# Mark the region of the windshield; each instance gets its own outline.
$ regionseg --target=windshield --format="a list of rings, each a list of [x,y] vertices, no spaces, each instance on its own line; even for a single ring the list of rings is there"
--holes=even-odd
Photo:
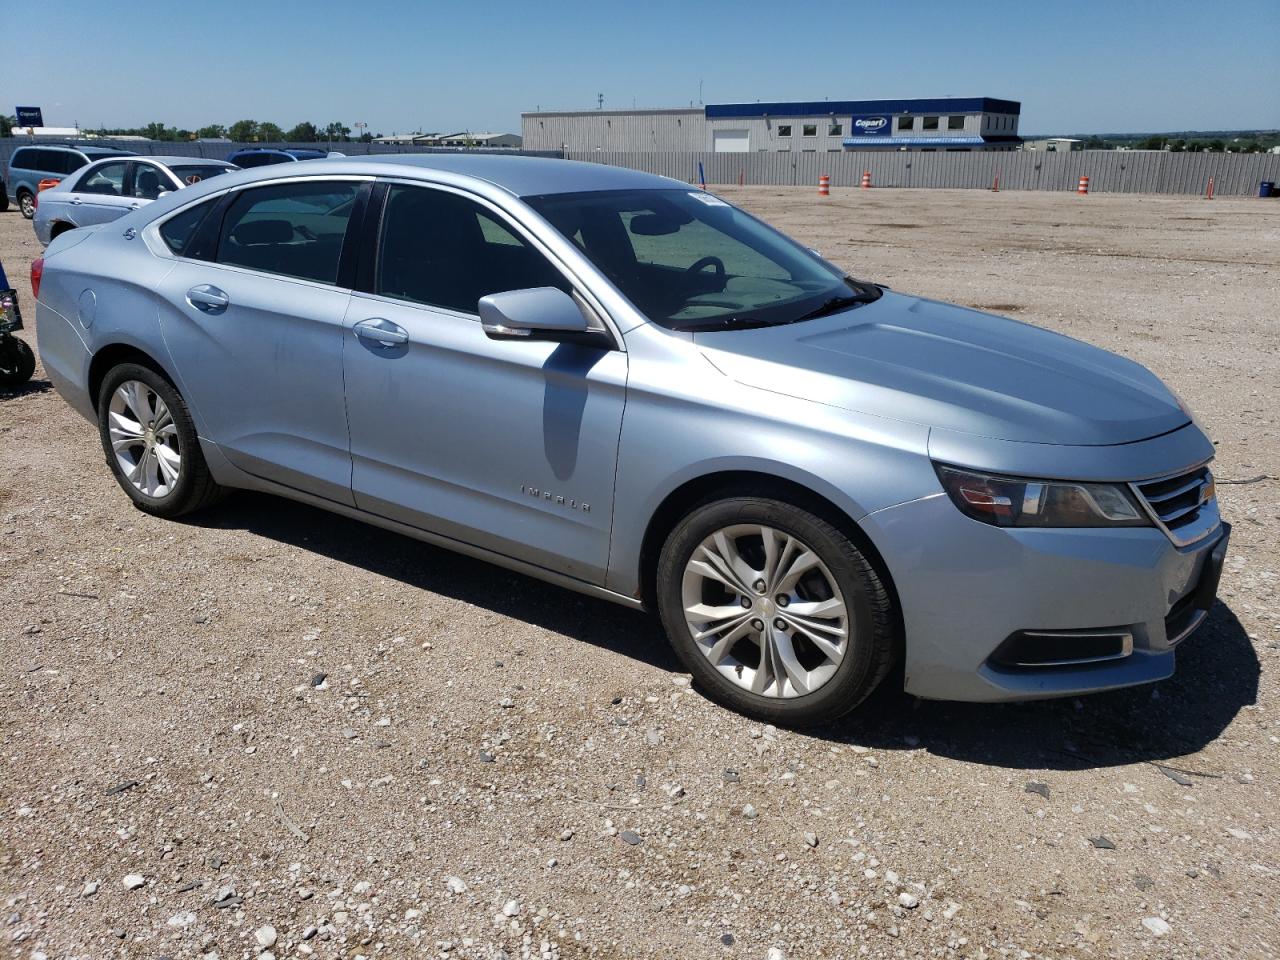
[[[799,321],[879,297],[879,288],[849,280],[840,270],[751,216],[711,194],[691,189],[588,192],[524,198],[527,202],[579,248],[648,318],[663,326],[684,330],[773,325]]]
[[[229,167],[216,164],[182,164],[178,165],[170,165],[169,169],[182,185],[192,185],[206,179],[232,171],[235,167]]]

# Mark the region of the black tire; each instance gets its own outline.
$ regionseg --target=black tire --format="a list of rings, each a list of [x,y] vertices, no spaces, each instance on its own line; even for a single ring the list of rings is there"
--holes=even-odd
[[[0,389],[13,390],[25,384],[34,374],[36,363],[34,352],[26,342],[12,335],[0,335]]]
[[[871,564],[844,532],[827,520],[787,502],[756,496],[736,496],[706,503],[692,510],[673,530],[662,549],[657,570],[657,600],[662,623],[678,656],[699,684],[715,701],[754,718],[792,728],[828,724],[856,708],[881,682],[893,666],[897,648],[897,622],[889,592]],[[697,646],[685,617],[683,593],[684,569],[700,544],[719,529],[757,523],[797,538],[817,554],[838,585],[847,612],[848,638],[844,655],[831,678],[811,693],[792,697],[767,697],[739,686],[716,669]]]
[[[224,497],[224,490],[213,480],[199,445],[197,434],[187,406],[175,387],[162,375],[149,367],[134,363],[125,363],[111,369],[103,380],[98,397],[98,418],[101,441],[108,465],[120,486],[140,510],[160,517],[174,518],[209,506]],[[111,402],[116,389],[128,381],[139,381],[163,401],[172,416],[181,463],[176,482],[161,496],[149,495],[128,480],[113,449],[109,427]]]
[[[34,196],[29,190],[18,190],[16,197],[20,211],[25,219],[32,220],[35,211],[34,200]]]
[[[7,212],[9,208],[10,204],[6,188],[0,182],[0,213]]]

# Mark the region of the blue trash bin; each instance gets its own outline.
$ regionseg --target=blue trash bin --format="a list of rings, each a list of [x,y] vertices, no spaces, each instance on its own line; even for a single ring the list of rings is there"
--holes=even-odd
[[[1275,183],[1271,181],[1260,181],[1258,197],[1263,198],[1267,198],[1276,195]]]

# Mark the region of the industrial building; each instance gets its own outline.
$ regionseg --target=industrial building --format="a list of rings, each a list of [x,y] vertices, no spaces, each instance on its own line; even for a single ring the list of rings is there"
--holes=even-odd
[[[529,150],[643,152],[833,152],[872,150],[944,151],[988,151],[1016,149],[1022,142],[1018,134],[1020,102],[985,97],[957,98],[709,104],[697,108],[569,111],[542,111],[522,114],[523,146]]]

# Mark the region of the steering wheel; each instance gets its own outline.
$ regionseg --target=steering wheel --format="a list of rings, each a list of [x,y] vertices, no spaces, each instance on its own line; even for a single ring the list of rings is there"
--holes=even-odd
[[[711,255],[700,258],[685,270],[687,276],[701,271],[710,266],[715,267],[715,275],[717,279],[724,281],[726,273],[726,269],[722,260],[718,257]]]

